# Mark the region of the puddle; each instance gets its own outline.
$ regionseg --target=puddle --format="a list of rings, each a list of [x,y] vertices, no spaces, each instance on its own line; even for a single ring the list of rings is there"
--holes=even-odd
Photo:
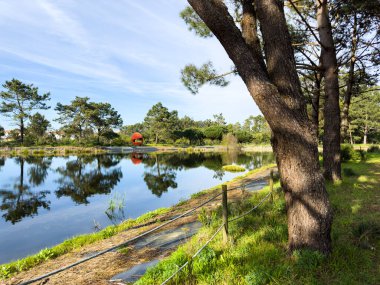
[[[157,264],[160,260],[159,259],[155,259],[155,260],[137,265],[133,267],[127,271],[121,273],[115,276],[110,279],[110,282],[114,284],[122,284],[135,282],[145,273],[148,268],[153,266]]]

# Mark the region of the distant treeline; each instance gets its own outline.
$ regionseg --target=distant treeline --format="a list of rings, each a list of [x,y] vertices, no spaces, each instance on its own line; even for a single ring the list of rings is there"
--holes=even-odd
[[[120,115],[109,103],[93,102],[87,97],[77,97],[66,105],[58,103],[54,109],[58,116],[53,120],[61,124],[61,128],[56,130],[52,129],[50,121],[39,112],[49,109],[50,93],[39,94],[38,88],[31,84],[26,84],[16,79],[3,83],[4,90],[0,94],[0,113],[11,120],[18,128],[6,131],[0,125],[0,144],[9,146],[22,145],[27,146],[42,145],[129,145],[131,133],[138,132],[143,134],[146,143],[161,144],[191,145],[220,144],[224,139],[229,142],[267,144],[270,139],[270,128],[262,116],[252,116],[245,120],[244,124],[227,124],[222,114],[214,115],[212,120],[196,121],[187,116],[179,119],[177,111],[170,111],[160,103],[155,104],[148,112],[143,122],[132,125],[124,126]]]
[[[93,102],[87,97],[77,97],[66,105],[59,103],[54,108],[58,116],[54,120],[62,126],[58,129],[52,129],[50,121],[39,112],[49,109],[50,93],[39,94],[38,88],[31,84],[26,84],[16,79],[3,83],[4,90],[0,94],[0,114],[10,119],[18,128],[6,131],[0,125],[0,143],[5,146],[60,145],[83,145],[87,146],[104,145],[113,145],[117,146],[130,145],[130,137],[135,132],[140,132],[144,137],[145,144],[171,144],[183,146],[194,145],[207,145],[239,143],[244,144],[269,144],[271,133],[269,126],[263,116],[251,116],[242,123],[228,124],[222,114],[216,114],[210,119],[197,121],[187,116],[180,118],[176,110],[171,111],[160,103],[153,105],[146,115],[143,121],[132,125],[123,126],[121,116],[109,103]],[[352,104],[351,109],[349,135],[346,142],[355,143],[380,143],[380,137],[380,92],[369,92],[365,97]],[[323,137],[323,128],[320,126],[319,137]]]

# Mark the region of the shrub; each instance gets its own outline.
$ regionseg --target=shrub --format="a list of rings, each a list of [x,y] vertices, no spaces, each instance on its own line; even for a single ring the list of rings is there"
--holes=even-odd
[[[231,133],[227,133],[229,134],[223,135],[222,144],[230,148],[238,148],[238,141],[236,137]]]
[[[345,162],[351,160],[361,160],[361,156],[358,152],[353,149],[352,145],[343,144],[341,147],[341,158],[342,162]]]
[[[350,177],[355,176],[358,174],[355,172],[350,168],[343,168],[343,172],[344,176]]]
[[[367,149],[368,154],[369,153],[380,153],[380,149],[379,146],[374,145],[370,147]]]

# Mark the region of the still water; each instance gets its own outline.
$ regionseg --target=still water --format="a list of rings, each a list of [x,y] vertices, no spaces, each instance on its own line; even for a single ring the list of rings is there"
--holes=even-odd
[[[229,173],[222,170],[222,165],[235,164],[243,166],[248,170],[260,167],[273,161],[272,153],[177,153],[175,154],[133,154],[111,155],[57,157],[0,158],[0,264],[21,258],[57,244],[70,237],[80,234],[93,232],[110,224],[117,224],[123,219],[134,218],[154,209],[171,206],[199,191],[235,177],[243,173]]]

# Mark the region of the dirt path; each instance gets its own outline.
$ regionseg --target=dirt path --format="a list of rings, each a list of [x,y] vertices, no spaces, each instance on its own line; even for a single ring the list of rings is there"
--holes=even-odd
[[[91,284],[99,284],[110,285],[109,280],[114,276],[136,265],[169,255],[176,247],[170,247],[159,250],[158,248],[141,246],[134,247],[132,244],[127,250],[110,252],[65,271],[50,277],[49,279],[34,283],[35,284],[46,284],[51,285],[74,284],[78,285]],[[158,223],[136,229],[126,231],[112,237],[81,248],[52,260],[47,261],[27,271],[18,274],[7,280],[1,282],[6,285],[15,284],[19,284],[26,281],[68,265],[97,252],[114,246],[157,226]],[[179,206],[175,206],[172,211],[158,218],[162,220],[182,213],[200,204],[221,190],[217,189],[199,197],[187,201]],[[241,180],[227,183],[228,187],[231,188],[241,185],[247,185],[254,180],[268,177],[270,170],[268,169],[261,172],[255,173]],[[161,231],[183,227],[197,220],[199,209],[190,216],[182,218],[162,228]],[[228,199],[231,201],[244,198],[244,193],[239,190],[228,192]],[[215,208],[221,204],[221,197],[204,206],[210,208]]]

